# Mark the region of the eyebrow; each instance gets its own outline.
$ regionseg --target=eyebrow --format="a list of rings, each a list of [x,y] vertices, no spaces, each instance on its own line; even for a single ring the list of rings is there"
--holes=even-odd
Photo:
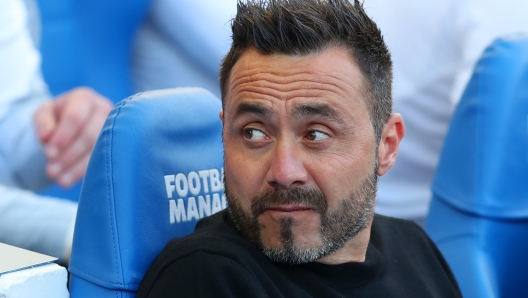
[[[303,104],[297,106],[293,108],[292,113],[293,118],[294,117],[319,116],[339,123],[345,123],[340,113],[332,106],[327,104]],[[267,107],[261,104],[257,103],[241,103],[236,109],[235,115],[233,118],[235,121],[238,118],[248,114],[252,114],[261,116],[265,117],[269,117],[273,112]]]
[[[247,114],[253,114],[263,116],[267,116],[271,114],[271,112],[268,108],[261,104],[255,103],[241,103],[237,108],[235,113],[234,118],[235,119]]]
[[[335,108],[327,104],[305,104],[294,107],[292,115],[295,117],[304,116],[320,116],[326,118],[333,119],[341,121],[341,115],[337,112]]]

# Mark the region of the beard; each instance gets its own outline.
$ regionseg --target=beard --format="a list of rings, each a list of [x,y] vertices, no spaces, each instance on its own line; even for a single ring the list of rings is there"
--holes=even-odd
[[[241,200],[233,195],[228,182],[224,179],[225,187],[224,187],[229,213],[237,228],[244,237],[258,246],[269,259],[275,262],[294,264],[308,263],[333,253],[343,247],[346,242],[355,236],[369,224],[372,218],[378,178],[375,171],[358,186],[351,190],[348,196],[342,199],[334,210],[328,210],[327,201],[319,189],[304,187],[300,187],[289,189],[270,189],[258,194],[251,203],[251,212],[246,212],[240,204]],[[319,235],[321,240],[319,246],[303,248],[296,245],[293,230],[294,218],[287,216],[279,218],[281,244],[277,247],[266,246],[261,239],[262,228],[259,222],[258,218],[267,208],[280,205],[301,205],[312,209],[320,215]]]

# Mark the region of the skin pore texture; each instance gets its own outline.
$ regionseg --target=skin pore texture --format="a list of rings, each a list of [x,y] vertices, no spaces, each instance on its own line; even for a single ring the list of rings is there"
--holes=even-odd
[[[233,68],[227,84],[224,108],[219,114],[224,126],[223,133],[225,156],[225,182],[230,214],[244,236],[258,245],[266,255],[275,261],[295,264],[314,261],[329,264],[364,261],[369,239],[374,206],[377,176],[385,173],[395,162],[399,143],[405,131],[400,114],[392,114],[386,124],[378,147],[368,108],[368,85],[358,66],[347,50],[340,47],[332,47],[307,56],[263,55],[252,49],[245,51]]]

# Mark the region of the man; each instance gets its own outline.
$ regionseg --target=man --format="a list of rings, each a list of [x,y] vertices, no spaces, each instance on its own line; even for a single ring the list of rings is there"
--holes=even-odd
[[[391,59],[379,30],[367,16],[358,1],[352,4],[345,0],[324,1],[320,0],[260,1],[239,2],[237,17],[232,21],[233,44],[222,65],[220,79],[223,101],[222,121],[225,156],[225,190],[229,210],[200,221],[193,235],[171,241],[146,273],[137,297],[458,297],[460,293],[455,280],[439,251],[419,227],[412,223],[373,214],[377,179],[393,166],[405,129],[400,115],[391,113]]]

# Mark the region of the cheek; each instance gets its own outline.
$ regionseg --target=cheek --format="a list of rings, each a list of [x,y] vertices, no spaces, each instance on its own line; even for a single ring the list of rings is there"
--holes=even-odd
[[[327,152],[323,155],[313,157],[310,164],[314,180],[325,196],[329,209],[335,208],[341,200],[348,197],[352,191],[361,185],[370,176],[374,169],[375,148],[372,144],[366,143],[359,143],[348,143],[336,148],[331,152]]]
[[[253,199],[259,192],[263,180],[259,164],[246,157],[244,154],[235,148],[231,148],[227,145],[225,145],[225,178],[233,194],[240,200],[243,207],[247,210],[250,204],[249,201]]]

